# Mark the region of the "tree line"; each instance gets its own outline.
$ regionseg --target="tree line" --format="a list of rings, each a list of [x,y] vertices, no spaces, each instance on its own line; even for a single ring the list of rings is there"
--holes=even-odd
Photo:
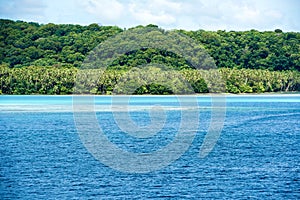
[[[33,66],[18,68],[10,68],[6,65],[0,65],[0,94],[71,94],[75,93],[82,94],[185,94],[215,92],[242,93],[285,92],[300,91],[300,72],[296,71],[274,71],[259,69],[235,69],[223,68],[207,70],[196,70],[192,69],[174,70],[163,70],[154,66],[144,70],[135,67],[131,71],[112,69],[104,71],[101,69],[86,69],[82,70],[74,67],[68,68],[40,67]],[[222,84],[220,89],[211,85],[216,78],[221,79]]]

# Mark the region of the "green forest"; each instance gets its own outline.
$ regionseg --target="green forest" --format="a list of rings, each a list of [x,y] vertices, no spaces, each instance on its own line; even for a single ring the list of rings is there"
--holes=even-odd
[[[40,24],[33,22],[16,21],[0,19],[0,79],[1,85],[0,94],[70,94],[74,93],[93,94],[176,94],[217,92],[242,93],[285,92],[300,91],[300,33],[294,32],[284,32],[279,29],[261,32],[256,30],[242,31],[211,31],[199,30],[195,31],[173,30],[193,39],[203,46],[215,62],[217,69],[205,70],[194,70],[187,61],[174,53],[152,48],[139,49],[125,54],[108,67],[106,71],[99,69],[88,69],[82,72],[80,68],[89,52],[102,42],[127,30],[114,26],[100,26],[94,23],[86,26],[67,24]],[[175,70],[174,74],[158,68],[153,65],[146,71],[148,80],[143,80],[144,72],[138,66],[153,63],[161,63]],[[206,80],[212,80],[216,73],[221,75],[224,82],[224,90],[212,89],[214,83]],[[141,79],[138,88],[133,84],[122,85],[123,79],[130,80]],[[186,88],[186,85],[182,84],[176,74],[180,74],[189,83],[192,88]],[[101,79],[91,78],[96,74],[102,74]],[[125,74],[130,69],[134,69],[134,73]],[[151,27],[159,29],[156,25],[147,25]],[[170,87],[177,85],[176,89]],[[77,90],[73,91],[75,86]]]

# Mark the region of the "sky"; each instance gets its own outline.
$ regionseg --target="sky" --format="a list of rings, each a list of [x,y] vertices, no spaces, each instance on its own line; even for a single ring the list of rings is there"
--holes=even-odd
[[[115,25],[125,29],[139,25],[155,24],[164,29],[174,29],[197,30],[201,29],[208,30],[234,30],[238,31],[254,29],[262,31],[273,30],[278,28],[284,31],[291,31],[300,32],[300,0],[0,0],[0,18],[5,19],[20,20],[30,22],[36,22],[44,24],[50,23],[63,24],[74,24],[87,25],[93,23],[97,23],[103,25]]]

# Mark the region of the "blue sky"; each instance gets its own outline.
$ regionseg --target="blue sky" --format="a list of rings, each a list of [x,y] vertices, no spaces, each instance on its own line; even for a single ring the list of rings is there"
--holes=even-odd
[[[86,25],[93,23],[98,23],[104,25],[116,25],[123,28],[132,27],[138,25],[156,24],[165,29],[177,29],[196,30],[200,29],[209,30],[248,30],[253,29],[262,30],[272,30],[279,28],[285,31],[293,31],[300,32],[300,1],[296,0],[0,0],[0,18],[37,22],[45,24],[50,22],[59,24],[68,23]]]

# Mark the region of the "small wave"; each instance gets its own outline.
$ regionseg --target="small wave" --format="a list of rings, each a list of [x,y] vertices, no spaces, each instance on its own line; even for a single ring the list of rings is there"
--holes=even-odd
[[[199,110],[199,107],[187,106],[184,107],[180,106],[136,106],[112,105],[114,106],[108,105],[96,105],[92,107],[80,106],[77,105],[74,109],[72,105],[4,105],[0,105],[0,112],[5,112],[3,113],[12,112],[132,112],[155,111],[159,112],[160,111],[178,111],[189,110],[193,111],[195,110]]]

